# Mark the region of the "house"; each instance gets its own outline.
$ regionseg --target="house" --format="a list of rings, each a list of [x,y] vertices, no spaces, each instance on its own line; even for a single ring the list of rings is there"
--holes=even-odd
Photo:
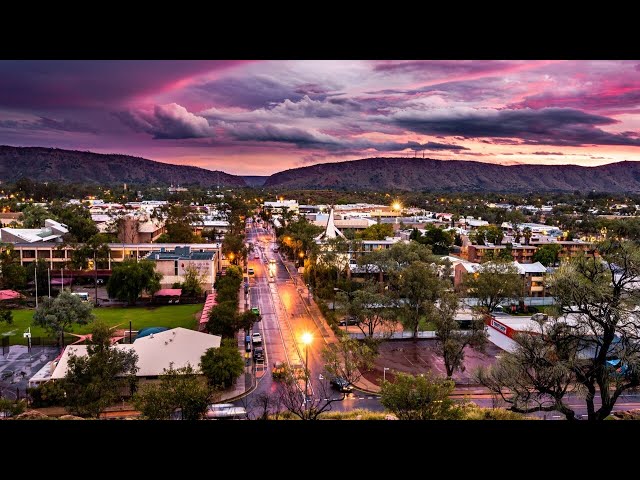
[[[298,214],[299,210],[299,206],[297,200],[288,200],[280,199],[274,202],[267,201],[263,203],[263,208],[270,211],[274,214],[277,213],[281,213],[286,210],[295,214]]]
[[[138,357],[137,365],[139,369],[136,375],[139,379],[148,380],[157,379],[172,363],[174,370],[191,365],[197,373],[200,373],[200,359],[209,348],[220,348],[221,337],[179,327],[153,334],[137,339],[131,344],[116,344],[115,348],[125,351],[134,351]],[[51,376],[52,381],[64,378],[67,372],[70,355],[81,356],[87,355],[87,345],[71,345],[66,347],[58,362],[53,365],[54,370]]]
[[[62,242],[62,236],[68,233],[68,229],[67,225],[58,222],[51,219],[45,219],[45,227],[36,229],[23,229],[7,227],[0,229],[0,241],[7,243],[25,243]]]

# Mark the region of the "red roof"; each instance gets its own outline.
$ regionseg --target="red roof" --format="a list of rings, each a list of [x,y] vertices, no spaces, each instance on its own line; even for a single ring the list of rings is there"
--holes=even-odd
[[[0,301],[5,300],[9,300],[19,298],[22,296],[19,292],[12,290],[0,290]]]
[[[208,295],[205,301],[199,323],[201,330],[209,319],[209,315],[212,307],[217,304],[216,297],[215,293],[213,293]]]
[[[156,296],[181,296],[182,292],[182,289],[162,289],[153,294]]]

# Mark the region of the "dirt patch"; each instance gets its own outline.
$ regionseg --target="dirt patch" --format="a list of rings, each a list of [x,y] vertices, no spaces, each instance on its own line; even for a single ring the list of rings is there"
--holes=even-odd
[[[393,381],[395,377],[394,372],[410,373],[414,375],[429,372],[438,376],[446,376],[446,370],[442,358],[436,355],[435,351],[436,341],[428,339],[415,340],[389,340],[382,343],[379,348],[379,354],[371,371],[363,372],[363,376],[368,380],[376,384],[380,383],[383,377],[383,369],[386,368],[386,380]],[[489,366],[496,362],[496,356],[503,351],[492,343],[486,345],[484,354],[470,347],[465,348],[464,372],[456,371],[452,377],[459,385],[474,385],[473,378],[474,371],[481,366]]]

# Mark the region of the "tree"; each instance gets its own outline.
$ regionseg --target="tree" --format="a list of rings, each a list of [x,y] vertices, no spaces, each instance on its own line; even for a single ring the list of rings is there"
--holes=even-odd
[[[110,297],[115,297],[123,301],[127,301],[129,305],[135,305],[136,301],[142,292],[146,291],[150,294],[155,293],[160,287],[160,282],[162,278],[162,274],[155,272],[155,262],[144,260],[137,262],[134,260],[126,260],[113,266],[112,275],[107,284],[107,291]]]
[[[118,400],[127,386],[132,391],[136,381],[137,363],[138,357],[134,351],[118,349],[111,341],[112,328],[101,322],[95,322],[92,327],[92,336],[87,348],[87,355],[81,356],[71,353],[69,357],[67,371],[64,378],[65,400],[65,406],[72,412],[78,415],[99,418],[100,414],[104,409]]]
[[[237,340],[230,338],[228,339],[223,339],[220,348],[209,348],[202,357],[200,365],[201,370],[207,379],[210,386],[222,389],[230,387],[233,383],[244,371],[244,361],[238,349]]]
[[[566,398],[567,393],[578,392],[586,403],[588,420],[593,421],[604,420],[611,412],[621,394],[640,386],[640,316],[636,284],[640,271],[640,247],[633,243],[608,240],[597,245],[599,255],[583,255],[564,262],[550,279],[555,293],[557,313],[551,317],[539,316],[535,333],[520,333],[515,339],[518,345],[513,353],[505,353],[493,368],[480,370],[478,380],[508,403],[513,411],[523,413],[558,410],[569,420],[577,420],[575,411]],[[599,407],[594,401],[599,397]]]
[[[368,342],[359,342],[343,336],[338,342],[323,349],[322,356],[325,361],[324,374],[318,381],[311,382],[311,376],[309,370],[293,370],[286,366],[283,375],[277,386],[278,405],[282,405],[285,409],[302,420],[316,420],[323,412],[331,410],[333,403],[344,400],[346,396],[344,390],[338,398],[331,390],[328,378],[340,377],[346,381],[348,386],[360,380],[362,370],[371,368],[376,352]],[[304,386],[306,383],[313,384],[314,395],[307,398],[305,403]]]
[[[414,376],[398,372],[393,383],[387,381],[383,382],[381,390],[381,404],[401,420],[444,420],[460,418],[462,414],[461,409],[451,400],[450,395],[455,387],[455,383],[451,380],[432,377],[431,374]]]
[[[207,323],[207,329],[208,333],[221,336],[225,338],[235,338],[236,332],[238,331],[237,324],[237,303],[230,301],[224,301],[219,303],[211,308],[209,319]]]
[[[40,228],[44,226],[45,220],[53,217],[53,215],[46,209],[41,206],[33,204],[28,204],[30,205],[26,205],[22,211],[22,227],[27,229]]]
[[[547,267],[552,266],[556,264],[558,260],[559,253],[562,249],[562,246],[558,244],[544,244],[546,245],[539,246],[533,256],[533,262],[539,262]]]
[[[37,259],[37,261],[28,263],[25,267],[26,273],[27,283],[33,282],[37,282],[37,290],[39,296],[47,295],[49,284],[49,272],[48,274],[49,265],[47,261],[43,259]]]
[[[483,352],[487,339],[485,325],[482,318],[474,318],[471,323],[471,329],[467,331],[461,331],[460,326],[456,320],[456,314],[459,307],[459,298],[453,292],[443,292],[436,303],[430,305],[426,316],[427,320],[435,323],[437,353],[443,358],[447,375],[450,379],[456,370],[465,371],[464,363],[465,349],[469,345]]]
[[[364,335],[372,337],[377,329],[387,327],[390,331],[394,323],[394,314],[395,302],[386,290],[381,293],[375,284],[370,282],[360,289],[354,292],[349,296],[342,294],[341,303],[346,314],[357,319],[357,325]]]
[[[61,344],[64,345],[64,331],[71,331],[74,324],[84,325],[94,320],[91,305],[82,301],[79,297],[63,290],[56,298],[44,298],[40,303],[33,316],[33,324],[44,328],[51,334],[61,339]]]
[[[532,231],[530,227],[525,227],[523,230],[523,235],[525,239],[525,245],[529,245],[530,244],[530,240],[532,236]]]
[[[224,237],[222,244],[222,252],[235,266],[241,260],[245,258],[247,254],[247,251],[244,242],[244,236],[239,234],[229,234]]]
[[[8,289],[14,289],[19,290],[24,288],[27,283],[27,271],[24,266],[20,265],[19,260],[15,259],[14,255],[5,252],[1,254],[0,265],[2,275],[1,280],[2,287]]]
[[[181,286],[182,290],[182,294],[186,296],[201,296],[203,292],[202,285],[202,277],[196,267],[192,265],[188,265],[184,270],[184,280]]]
[[[188,364],[183,368],[174,369],[171,362],[169,369],[165,369],[160,378],[160,384],[146,385],[134,396],[134,405],[147,419],[156,420],[166,420],[171,418],[172,414],[178,410],[182,420],[198,420],[203,418],[210,402],[214,400],[215,394],[206,384],[204,380],[192,366]]]
[[[484,308],[487,312],[491,312],[500,304],[511,299],[518,298],[522,295],[523,285],[523,281],[518,273],[517,269],[509,262],[497,261],[483,263],[475,273],[467,275],[464,282],[465,287],[469,296],[478,300],[478,305]]]
[[[165,226],[167,235],[166,240],[172,243],[192,243],[194,238],[193,228],[193,224],[200,222],[201,219],[199,214],[191,210],[190,207],[178,204],[172,204],[167,207],[164,207],[162,213],[166,217]]]
[[[426,230],[424,234],[416,239],[420,243],[430,246],[433,254],[440,255],[448,255],[452,244],[453,244],[453,234],[449,231],[444,230],[430,225]]]
[[[493,243],[495,245],[500,245],[504,236],[504,232],[500,228],[495,225],[486,225],[478,227],[478,228],[470,234],[470,239],[475,243],[479,245],[483,245],[487,242]]]
[[[356,238],[364,240],[383,240],[387,237],[391,237],[394,236],[394,232],[392,224],[374,224],[361,231],[356,234]]]
[[[332,377],[338,377],[347,381],[347,386],[355,384],[361,379],[363,370],[371,371],[376,354],[376,349],[372,348],[370,343],[356,340],[344,335],[339,338],[337,342],[323,349],[322,354],[325,364],[325,371]]]
[[[7,324],[7,325],[11,325],[13,322],[13,315],[11,310],[4,307],[0,307],[0,322],[3,322]]]
[[[69,233],[65,235],[65,240],[71,242],[76,242],[83,243],[93,236],[99,233],[99,231],[92,219],[89,210],[80,205],[64,205],[59,203],[55,203],[50,207],[50,211],[54,214],[58,221],[66,225],[69,229]]]
[[[417,261],[404,268],[394,281],[399,297],[399,304],[400,318],[404,327],[411,330],[414,338],[417,338],[417,334],[420,321],[425,315],[429,309],[431,304],[438,298],[439,291],[444,287],[438,276],[437,268],[435,264],[427,264],[421,261]]]

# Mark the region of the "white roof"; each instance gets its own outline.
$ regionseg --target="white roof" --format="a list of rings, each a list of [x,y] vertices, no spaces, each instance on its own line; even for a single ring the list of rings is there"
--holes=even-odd
[[[536,262],[531,264],[522,264],[518,262],[513,262],[515,267],[518,269],[519,274],[523,275],[529,273],[545,273],[547,272],[546,268],[540,262]]]
[[[12,235],[28,243],[43,242],[52,241],[56,239],[61,237],[61,234],[55,234],[50,231],[52,230],[42,229],[19,229],[7,227],[2,229],[2,231]]]
[[[168,369],[172,362],[174,369],[182,368],[189,364],[198,372],[201,356],[210,348],[220,348],[221,337],[179,327],[135,340],[133,344],[117,344],[115,347],[124,351],[134,351],[138,356],[137,365],[139,369],[136,376],[155,376],[162,375],[164,369]],[[55,369],[51,378],[56,379],[62,378],[66,375],[68,359],[72,353],[78,356],[86,355],[87,345],[73,345],[66,348]]]

